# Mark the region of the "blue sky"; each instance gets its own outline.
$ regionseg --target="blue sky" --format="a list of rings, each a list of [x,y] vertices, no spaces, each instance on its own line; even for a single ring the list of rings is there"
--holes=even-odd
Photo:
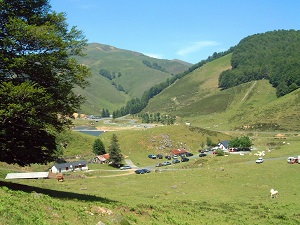
[[[224,0],[49,0],[53,10],[66,13],[68,24],[74,26],[83,31],[90,44],[94,42],[111,45],[118,48],[135,51],[157,58],[166,59],[178,59],[195,64],[216,52],[224,51],[238,44],[241,39],[253,34],[282,29],[291,29],[300,30],[300,0]]]

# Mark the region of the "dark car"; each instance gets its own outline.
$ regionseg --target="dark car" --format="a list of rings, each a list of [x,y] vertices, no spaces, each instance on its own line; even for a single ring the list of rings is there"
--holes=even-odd
[[[184,162],[185,162],[189,161],[189,158],[183,157],[182,157],[181,161]]]
[[[171,156],[167,155],[164,157],[169,160],[171,160]]]
[[[144,168],[145,169],[140,169],[144,171],[144,173],[148,173],[152,172],[148,169]]]
[[[186,155],[188,157],[193,156],[193,153],[187,152]]]
[[[163,155],[162,154],[158,154],[156,157],[159,159],[162,159],[163,157]]]
[[[201,153],[200,152],[199,157],[204,157],[208,155],[205,153]]]
[[[138,174],[144,174],[146,172],[142,169],[137,169],[139,170],[135,170],[135,173]]]
[[[175,159],[171,162],[173,162],[173,164],[178,163],[180,163],[180,160],[179,159]]]

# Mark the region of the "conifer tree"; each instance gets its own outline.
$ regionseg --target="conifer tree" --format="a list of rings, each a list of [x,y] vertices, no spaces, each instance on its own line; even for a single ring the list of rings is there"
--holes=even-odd
[[[109,159],[113,166],[115,166],[119,167],[121,165],[123,158],[123,154],[122,156],[121,151],[118,143],[118,139],[116,134],[113,134],[111,141],[111,145],[109,147],[109,151],[110,157]]]
[[[93,153],[96,155],[101,155],[106,154],[106,152],[105,147],[103,143],[100,139],[96,139],[93,145]]]

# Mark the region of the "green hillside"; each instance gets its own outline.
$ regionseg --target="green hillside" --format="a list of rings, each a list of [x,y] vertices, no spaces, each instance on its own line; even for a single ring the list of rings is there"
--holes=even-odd
[[[230,68],[230,61],[231,53],[204,66],[203,66],[184,77],[152,99],[143,112],[157,112],[175,115],[178,116],[178,122],[184,122],[189,121],[194,125],[210,129],[219,130],[283,130],[287,131],[300,130],[300,126],[299,122],[300,116],[300,107],[299,103],[300,89],[296,90],[282,97],[277,97],[275,88],[270,84],[268,80],[262,80],[245,83],[222,91],[218,86],[218,78],[221,72]]]
[[[175,114],[179,116],[191,116],[200,113],[201,115],[201,109],[198,109],[198,106],[203,109],[203,107],[207,107],[208,105],[199,104],[199,101],[204,100],[216,93],[219,93],[220,91],[218,87],[218,78],[220,73],[226,69],[230,68],[230,60],[231,54],[230,54],[206,64],[190,73],[162,92],[153,99],[151,99],[148,105],[144,111],[147,112],[159,112],[170,113]],[[188,106],[189,110],[186,110]]]
[[[87,101],[82,107],[80,111],[84,113],[95,114],[99,114],[104,107],[112,111],[120,108],[125,105],[127,101],[135,97],[141,97],[145,90],[147,90],[151,87],[162,82],[171,77],[175,74],[180,73],[188,69],[191,65],[191,64],[177,60],[166,60],[151,58],[140,53],[116,48],[112,46],[94,43],[88,45],[85,53],[85,57],[78,58],[78,61],[83,64],[88,65],[91,69],[93,76],[90,80],[90,86],[84,90],[77,90],[77,93],[86,97]],[[105,70],[114,75],[113,79],[109,79],[99,74],[99,70]],[[116,85],[123,87],[124,91],[121,91],[116,88]]]

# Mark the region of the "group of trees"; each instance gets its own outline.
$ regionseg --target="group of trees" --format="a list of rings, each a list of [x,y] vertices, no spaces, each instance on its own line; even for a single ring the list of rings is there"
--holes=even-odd
[[[121,155],[121,150],[119,145],[118,142],[118,138],[116,134],[113,134],[109,148],[109,160],[113,166],[119,167],[121,165],[124,158],[122,154]],[[103,143],[100,139],[96,139],[93,145],[93,153],[96,155],[101,155],[106,154],[106,152],[105,147]]]
[[[164,72],[168,73],[167,72],[167,70],[161,66],[154,62],[155,63],[151,63],[151,62],[146,60],[142,60],[143,64],[148,67],[154,69]]]
[[[86,78],[90,76],[90,70],[85,66],[77,63],[73,56],[80,56],[87,42],[82,32],[75,27],[70,28],[66,22],[65,14],[52,11],[48,0],[0,0],[0,7],[0,125],[0,161],[25,166],[34,163],[46,163],[55,159],[59,153],[57,139],[59,133],[72,124],[70,118],[84,100],[81,96],[76,95],[73,91],[76,86],[84,88],[88,85]]]
[[[252,142],[250,138],[247,136],[243,136],[239,138],[237,137],[231,140],[230,139],[229,146],[231,148],[242,148],[240,149],[250,148],[252,146]]]
[[[219,78],[219,86],[224,89],[230,88],[245,82],[262,79],[268,79],[272,85],[276,88],[277,96],[282,96],[300,87],[300,75],[299,71],[300,63],[300,31],[290,30],[279,30],[277,31],[268,32],[261,34],[257,34],[244,38],[235,48],[233,52],[231,61],[232,69],[222,72]]]
[[[142,118],[142,123],[160,123],[170,125],[170,124],[174,124],[176,120],[176,117],[172,115],[161,115],[160,113],[152,114],[146,113],[144,114],[138,114],[138,117]]]
[[[120,72],[117,73],[113,72],[112,73],[110,72],[106,69],[100,69],[99,72],[99,74],[109,79],[110,80],[112,80],[116,78],[117,77],[121,77],[122,75],[122,73]]]
[[[108,70],[104,69],[100,69],[99,74],[107,78],[112,81],[111,84],[119,91],[125,92],[125,91],[124,87],[120,84],[119,84],[115,81],[112,80],[116,78],[116,73],[114,72],[112,72],[112,75]],[[121,72],[118,72],[117,77],[118,77],[122,76]]]
[[[104,109],[103,107],[101,114],[101,117],[104,118],[110,117],[110,113],[108,109]]]

